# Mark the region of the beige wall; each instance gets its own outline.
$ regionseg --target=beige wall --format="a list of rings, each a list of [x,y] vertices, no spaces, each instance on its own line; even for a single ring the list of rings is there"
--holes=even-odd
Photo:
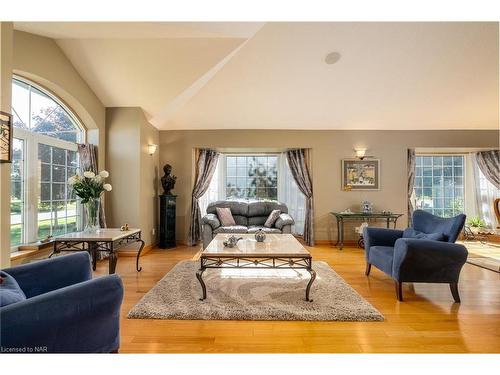
[[[167,163],[172,164],[174,174],[178,177],[175,192],[178,196],[177,219],[177,240],[186,240],[189,223],[190,200],[193,181],[193,148],[198,147],[223,148],[254,148],[279,149],[301,147],[312,149],[312,169],[315,200],[315,226],[316,238],[322,240],[331,239],[335,234],[329,212],[335,210],[358,209],[362,199],[372,201],[376,210],[388,210],[405,214],[407,205],[406,151],[410,147],[498,147],[499,132],[494,130],[471,131],[376,131],[312,130],[308,131],[272,130],[231,130],[177,131],[160,131],[160,165]],[[345,192],[341,190],[341,159],[354,157],[354,147],[367,147],[367,155],[372,155],[381,160],[381,191],[359,192]],[[406,214],[398,223],[402,228],[407,224]]]
[[[99,153],[98,160],[100,169],[105,168],[105,108],[98,98],[79,74],[53,39],[19,31],[14,31],[14,53],[13,68],[14,74],[20,75],[37,83],[52,92],[68,105],[80,119],[87,130],[87,140],[99,146]]]
[[[157,242],[158,215],[158,207],[159,183],[158,179],[159,173],[159,151],[157,150],[154,155],[149,155],[148,148],[149,143],[159,145],[159,131],[153,126],[146,121],[144,117],[141,125],[140,134],[140,202],[139,206],[140,210],[140,224],[143,231],[143,238],[147,244],[152,244]]]
[[[106,131],[107,147],[106,164],[110,174],[110,182],[113,187],[113,191],[107,194],[106,207],[108,226],[118,227],[126,223],[133,227],[137,227],[142,229],[143,238],[147,244],[155,243],[156,239],[152,234],[152,230],[157,228],[157,221],[158,151],[154,156],[149,156],[147,145],[151,143],[159,144],[159,132],[151,125],[147,121],[141,108],[137,107],[106,108]]]
[[[11,113],[11,90],[12,68],[13,40],[13,24],[10,22],[0,22],[0,110],[4,112]],[[0,166],[0,267],[4,268],[10,266],[10,172],[11,164],[1,163]]]

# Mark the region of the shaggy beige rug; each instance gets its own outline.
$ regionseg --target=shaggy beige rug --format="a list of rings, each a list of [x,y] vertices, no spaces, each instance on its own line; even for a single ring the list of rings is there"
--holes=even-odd
[[[163,277],[139,302],[128,314],[128,318],[145,319],[212,320],[293,320],[316,321],[382,321],[384,317],[343,280],[337,273],[324,262],[313,262],[313,269],[318,273],[311,289],[312,302],[305,302],[305,288],[310,277],[306,270],[266,269],[208,269],[203,275],[207,288],[207,299],[200,302],[201,288],[195,276],[200,263],[192,261],[182,261]]]

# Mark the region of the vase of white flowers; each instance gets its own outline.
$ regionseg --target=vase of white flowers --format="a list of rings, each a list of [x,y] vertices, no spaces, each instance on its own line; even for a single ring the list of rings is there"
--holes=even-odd
[[[99,219],[101,207],[100,199],[103,192],[112,190],[112,186],[104,182],[105,179],[109,177],[109,173],[104,170],[96,174],[91,171],[85,171],[82,177],[78,174],[70,178],[68,182],[72,187],[78,197],[81,198],[81,202],[84,206],[86,219],[85,224],[84,231],[89,232],[97,232],[100,228]]]

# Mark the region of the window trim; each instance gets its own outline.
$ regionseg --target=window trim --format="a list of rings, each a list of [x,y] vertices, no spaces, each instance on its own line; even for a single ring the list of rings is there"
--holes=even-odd
[[[449,152],[434,152],[436,153],[428,152],[422,153],[416,153],[415,157],[434,157],[438,156],[440,157],[444,157],[463,156],[463,162],[462,166],[463,172],[463,200],[464,198],[463,207],[463,212],[467,211],[466,210],[468,197],[467,196],[467,188],[466,190],[467,182],[467,154],[462,152],[451,153]],[[417,209],[416,201],[415,186],[414,186],[412,195],[412,199],[413,207]],[[415,176],[416,178],[416,173]],[[444,206],[443,209],[444,211]]]
[[[13,137],[24,140],[24,164],[23,177],[24,181],[23,200],[23,219],[22,223],[23,227],[21,243],[13,246],[11,245],[11,253],[17,251],[19,247],[38,240],[38,186],[40,182],[38,163],[38,144],[42,144],[67,150],[77,152],[79,142],[85,142],[87,135],[86,129],[76,114],[59,98],[55,94],[36,83],[18,75],[13,75],[11,84],[13,85],[15,80],[19,81],[40,91],[46,95],[57,104],[61,106],[79,130],[76,143],[71,142],[17,127],[13,127]],[[77,221],[78,228],[82,226],[82,210],[79,202],[77,199],[77,209],[79,213]],[[31,113],[31,103],[29,109]]]
[[[12,84],[16,80],[33,87],[40,91],[46,95],[52,100],[62,107],[65,111],[68,114],[80,131],[80,135],[78,139],[77,138],[77,143],[81,142],[85,144],[87,137],[87,130],[80,119],[77,115],[63,100],[59,98],[57,94],[35,82],[17,74],[12,74]],[[44,136],[46,135],[40,133],[36,133]],[[31,125],[31,115],[30,117],[30,127]],[[30,98],[31,101],[31,95]],[[31,108],[31,102],[30,105]]]
[[[280,190],[279,186],[281,180],[279,168],[281,159],[283,157],[282,153],[276,152],[228,152],[226,153],[221,153],[218,162],[220,163],[219,168],[219,199],[226,200],[231,198],[227,198],[227,183],[226,179],[227,175],[227,164],[226,157],[251,156],[275,156],[277,159],[277,185],[276,189],[278,202],[280,198]],[[240,199],[250,200],[257,198],[242,198]]]

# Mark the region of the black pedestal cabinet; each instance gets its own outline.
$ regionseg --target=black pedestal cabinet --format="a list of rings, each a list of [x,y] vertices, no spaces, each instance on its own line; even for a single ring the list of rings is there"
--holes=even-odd
[[[160,213],[159,236],[159,248],[171,248],[176,246],[176,240],[175,236],[176,228],[176,195],[160,195]]]

